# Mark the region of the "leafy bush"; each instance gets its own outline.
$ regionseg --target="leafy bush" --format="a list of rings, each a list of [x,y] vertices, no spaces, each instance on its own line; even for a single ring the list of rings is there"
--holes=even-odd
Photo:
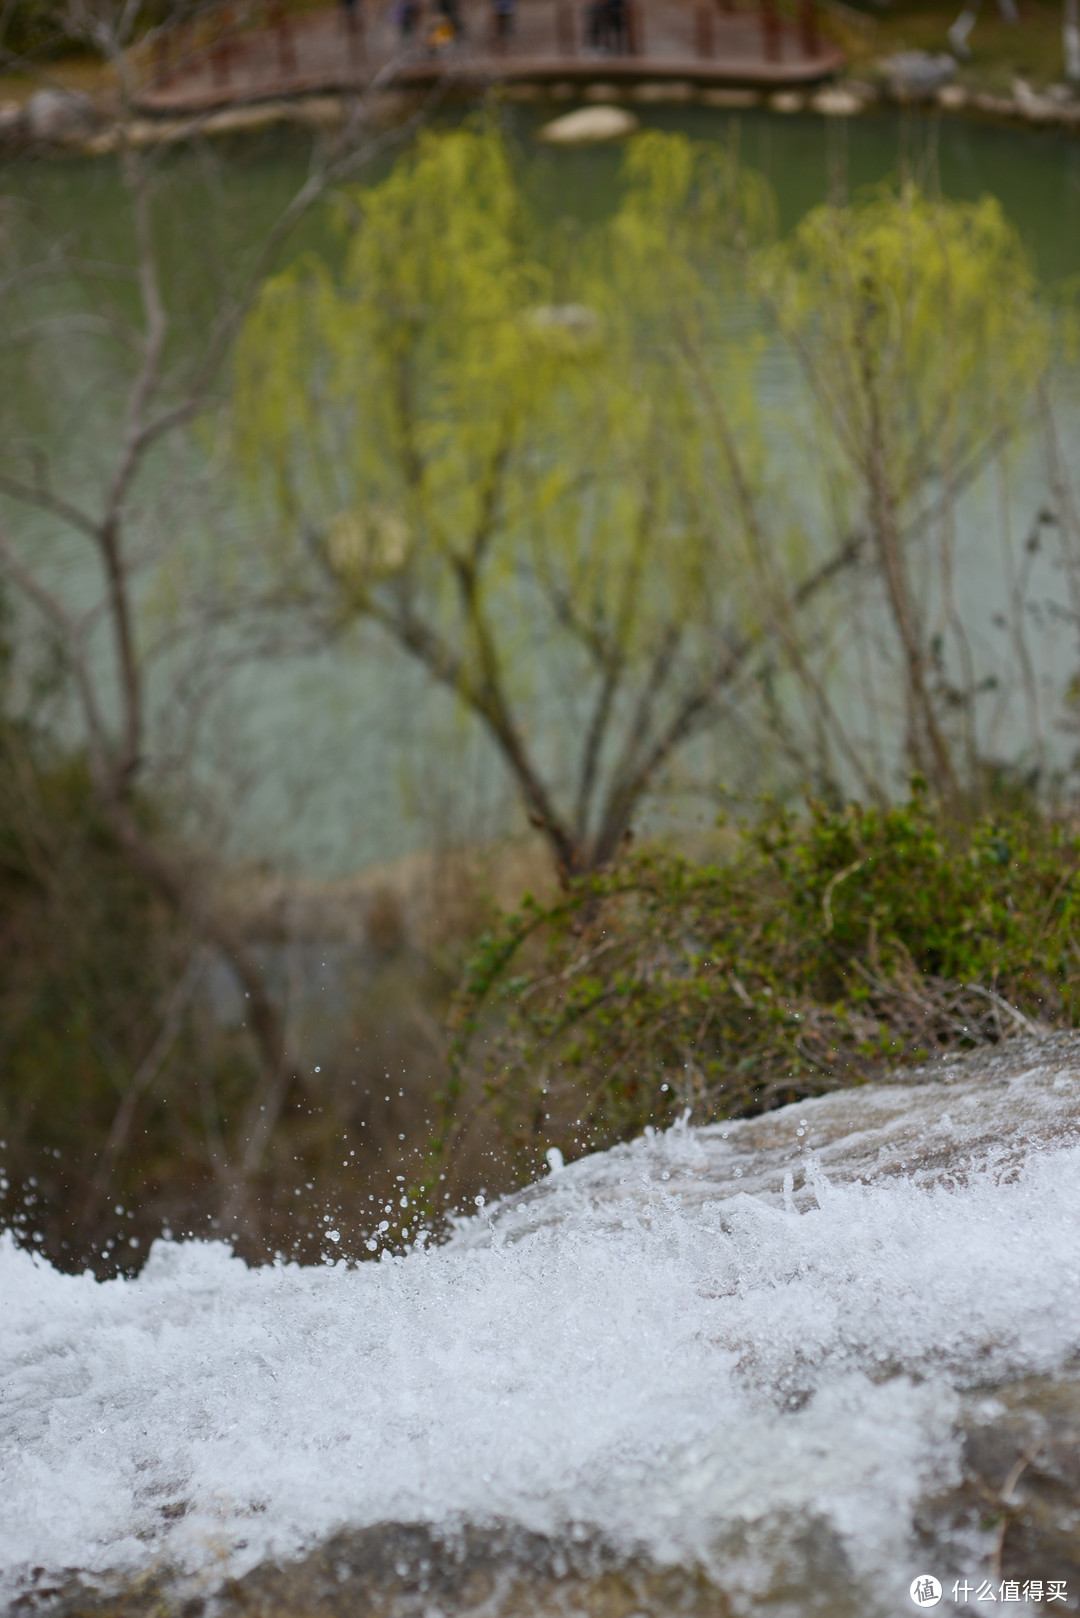
[[[695,1121],[752,1114],[835,1086],[870,1081],[892,1065],[1001,1040],[1016,1032],[1075,1024],[1080,1010],[1080,953],[1074,936],[1080,908],[1080,840],[1074,831],[1020,806],[963,826],[944,819],[921,789],[903,807],[815,807],[802,820],[776,807],[739,836],[731,859],[702,867],[655,849],[633,854],[611,871],[579,880],[551,907],[528,901],[477,951],[456,1011],[457,1076],[447,1095],[443,1147],[455,1135],[452,1120],[461,1107],[467,1057],[481,1031],[488,1044],[485,1099],[529,1168],[550,1143],[571,1154],[604,1145],[691,1108]]]

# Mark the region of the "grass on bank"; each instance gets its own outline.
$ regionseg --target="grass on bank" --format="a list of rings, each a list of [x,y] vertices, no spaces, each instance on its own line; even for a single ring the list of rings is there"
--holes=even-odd
[[[896,808],[814,806],[804,819],[776,807],[739,833],[734,854],[727,862],[699,866],[655,848],[630,854],[614,869],[576,882],[555,904],[526,903],[485,939],[473,960],[456,1012],[457,1078],[448,1095],[441,1151],[456,1139],[469,1089],[465,1070],[479,1048],[486,1051],[481,1110],[490,1112],[511,1144],[522,1173],[536,1172],[552,1144],[571,1157],[673,1120],[688,1107],[695,1123],[752,1114],[840,1086],[877,1080],[894,1066],[1002,1041],[1015,1033],[1075,1027],[1080,1016],[1080,838],[1075,827],[1035,812],[1021,801],[967,825],[946,819],[921,789]]]
[[[1037,89],[1064,81],[1061,8],[1044,0],[1018,0],[1019,21],[1013,25],[1004,20],[994,0],[983,0],[978,19],[968,41],[972,59],[959,67],[956,81],[972,91],[982,90],[1000,94],[1010,94],[1015,79],[1022,78]],[[842,14],[832,19],[847,54],[849,71],[857,75],[877,59],[913,49],[938,54],[949,50],[947,31],[964,7],[960,0],[944,5],[941,0],[905,0],[900,4],[874,8],[863,23],[864,13],[846,23]]]

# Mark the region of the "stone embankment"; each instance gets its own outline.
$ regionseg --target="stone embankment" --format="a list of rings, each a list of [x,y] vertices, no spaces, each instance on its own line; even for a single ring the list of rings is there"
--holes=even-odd
[[[563,143],[621,138],[637,127],[632,106],[696,103],[729,112],[763,109],[782,115],[803,113],[829,118],[847,118],[897,105],[1080,133],[1080,98],[1063,83],[1038,91],[1021,78],[1014,81],[1010,94],[969,88],[954,81],[956,65],[949,56],[910,52],[878,61],[873,72],[860,77],[839,78],[818,87],[765,90],[746,87],[706,86],[676,79],[630,84],[512,83],[499,91],[508,100],[547,102],[583,101],[597,116],[580,118],[577,129],[552,137]],[[324,94],[272,98],[188,116],[134,116],[121,125],[108,108],[83,95],[52,89],[38,92],[23,103],[0,102],[0,152],[30,149],[88,156],[108,155],[125,140],[136,149],[253,133],[276,127],[334,130],[342,128],[358,109],[356,96]],[[415,106],[415,95],[403,90],[383,89],[363,97],[363,118],[368,125],[387,125],[407,115]]]

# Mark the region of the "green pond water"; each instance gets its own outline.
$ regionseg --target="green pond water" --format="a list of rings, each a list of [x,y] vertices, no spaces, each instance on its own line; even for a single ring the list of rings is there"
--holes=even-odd
[[[221,806],[221,835],[236,852],[321,874],[354,869],[446,840],[487,838],[512,825],[512,797],[488,748],[403,660],[378,642],[361,640],[351,647],[241,668],[222,680],[212,725],[202,734],[200,765]],[[737,145],[744,162],[764,173],[774,189],[783,230],[826,196],[850,195],[898,174],[910,175],[956,199],[997,195],[1048,285],[1067,284],[1080,267],[1080,143],[1058,134],[1022,131],[920,114],[880,113],[851,121],[686,107],[648,109],[643,124]],[[298,134],[273,133],[161,155],[158,207],[168,293],[175,312],[172,357],[180,360],[211,319],[222,287],[237,285],[267,227],[306,172],[310,147]],[[119,394],[103,354],[102,335],[73,323],[56,328],[47,363],[27,361],[30,343],[16,349],[0,383],[0,409],[8,451],[32,440],[52,447],[58,484],[83,496],[104,477],[104,450],[115,432]],[[0,170],[0,198],[23,251],[61,241],[87,262],[132,265],[131,221],[112,161],[23,159]],[[618,148],[541,149],[533,138],[538,125],[567,106],[525,103],[501,109],[534,201],[544,216],[601,217],[615,202],[620,155]],[[239,519],[215,478],[213,439],[203,438],[182,470],[183,490],[156,504],[152,487],[144,497],[147,516],[181,551],[192,533],[226,547]],[[5,515],[54,567],[54,578],[74,603],[85,603],[91,584],[85,561],[41,521],[30,523],[10,504]],[[67,286],[42,293],[39,317],[100,309],[101,282],[90,293]],[[307,220],[288,250],[334,249],[325,212]],[[133,307],[132,282],[113,276],[109,295],[116,314]],[[158,723],[168,731],[171,700],[162,694]]]

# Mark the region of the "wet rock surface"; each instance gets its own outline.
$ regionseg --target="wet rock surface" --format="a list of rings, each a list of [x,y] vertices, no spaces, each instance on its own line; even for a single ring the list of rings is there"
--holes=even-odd
[[[698,1128],[677,1127],[578,1161],[488,1209],[486,1219],[463,1221],[454,1241],[463,1246],[483,1246],[588,1214],[592,1220],[618,1225],[629,1211],[675,1196],[687,1210],[745,1194],[772,1206],[792,1205],[802,1213],[816,1205],[815,1177],[837,1184],[866,1183],[905,1177],[920,1186],[963,1184],[976,1172],[1008,1176],[1032,1152],[1080,1141],[1080,1037],[1018,1040],[992,1053],[940,1061],[906,1073],[893,1083],[843,1090],[753,1118]]]
[[[659,1568],[598,1543],[557,1542],[505,1525],[441,1534],[422,1524],[386,1524],[337,1535],[307,1557],[287,1566],[265,1566],[218,1592],[211,1602],[192,1592],[181,1602],[157,1579],[119,1592],[95,1591],[75,1581],[22,1599],[17,1612],[46,1612],[65,1618],[149,1618],[164,1611],[200,1618],[209,1610],[245,1618],[416,1618],[577,1618],[626,1618],[653,1613],[669,1618],[726,1618],[731,1609],[722,1591],[699,1569]]]
[[[659,1566],[645,1554],[629,1554],[580,1529],[560,1539],[532,1533],[511,1524],[437,1529],[425,1524],[388,1523],[336,1534],[305,1557],[284,1564],[266,1563],[208,1593],[204,1582],[152,1576],[133,1583],[93,1587],[78,1579],[44,1580],[14,1603],[11,1617],[88,1618],[483,1618],[802,1618],[872,1618],[912,1610],[856,1575],[837,1529],[824,1519],[779,1517],[730,1529],[715,1545],[709,1566]],[[962,1476],[955,1486],[918,1503],[912,1565],[932,1571],[945,1588],[946,1611],[986,1612],[978,1590],[1018,1588],[1014,1611],[1044,1611],[1048,1589],[1066,1591],[1048,1610],[1075,1613],[1080,1582],[1080,1375],[1071,1380],[1035,1379],[979,1390],[966,1397],[955,1428],[962,1445]],[[1033,1582],[1044,1593],[1034,1602],[1022,1598]]]
[[[377,1618],[432,1618],[432,1613],[497,1614],[510,1618],[583,1612],[598,1618],[628,1618],[647,1609],[692,1618],[720,1618],[729,1610],[724,1596],[700,1570],[660,1569],[594,1542],[555,1541],[506,1526],[439,1537],[423,1526],[394,1526],[341,1535],[292,1570],[259,1570],[237,1585],[232,1595],[239,1612],[283,1618],[301,1608],[326,1618],[349,1618],[360,1609]]]
[[[1055,1583],[1066,1587],[1067,1600],[1054,1602],[1050,1610],[1077,1611],[1080,1588],[1080,1360],[1072,1377],[1020,1379],[1015,1383],[975,1390],[965,1397],[956,1428],[961,1439],[962,1480],[955,1488],[921,1503],[916,1514],[917,1534],[927,1562],[949,1586],[972,1578],[972,1569],[998,1585],[1001,1581]],[[970,1598],[958,1605],[985,1611],[986,1605]]]

